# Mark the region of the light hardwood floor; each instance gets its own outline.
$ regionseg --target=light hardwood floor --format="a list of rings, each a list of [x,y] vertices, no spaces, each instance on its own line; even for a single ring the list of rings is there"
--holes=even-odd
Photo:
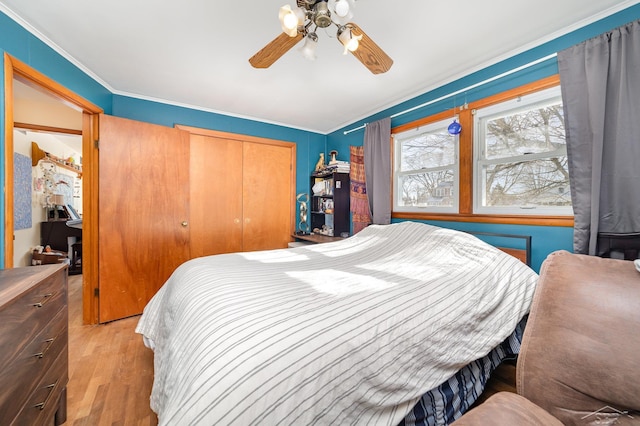
[[[149,399],[153,378],[153,352],[143,345],[141,336],[134,332],[139,316],[116,321],[102,325],[90,326],[82,325],[81,289],[82,280],[80,275],[69,276],[69,372],[67,421],[65,425],[73,426],[134,425],[157,425],[157,418],[149,406]],[[515,392],[515,364],[506,362],[494,373],[478,403],[482,402],[490,395],[499,391],[508,391]]]
[[[153,352],[144,346],[141,336],[134,332],[139,316],[112,322],[104,325],[82,325],[82,314],[81,297],[82,275],[69,276],[69,371],[67,421],[65,425],[73,426],[130,425],[157,425],[157,418],[148,405],[153,378]]]

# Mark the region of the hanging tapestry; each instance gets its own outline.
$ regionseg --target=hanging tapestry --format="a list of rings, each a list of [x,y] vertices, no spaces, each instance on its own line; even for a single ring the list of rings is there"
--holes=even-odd
[[[366,190],[364,162],[364,146],[350,146],[350,160],[351,164],[350,171],[350,209],[352,214],[353,234],[355,234],[366,227],[371,223],[371,216],[369,203]]]
[[[27,229],[32,228],[32,192],[31,188],[32,182],[32,171],[31,158],[14,152],[14,183],[13,187],[14,195],[14,230]]]

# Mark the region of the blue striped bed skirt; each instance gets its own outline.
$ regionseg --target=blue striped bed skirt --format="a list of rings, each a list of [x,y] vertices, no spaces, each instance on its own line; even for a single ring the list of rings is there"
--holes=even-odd
[[[491,374],[503,360],[515,357],[519,352],[526,320],[526,316],[518,325],[513,333],[487,355],[469,364],[445,382],[438,387],[424,394],[420,400],[413,409],[398,426],[438,426],[450,424],[465,413],[474,403],[483,391]]]

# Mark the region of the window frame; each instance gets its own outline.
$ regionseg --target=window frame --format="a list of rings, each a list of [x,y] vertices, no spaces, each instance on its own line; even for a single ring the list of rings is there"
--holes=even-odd
[[[458,115],[462,130],[459,136],[458,158],[459,170],[459,186],[458,191],[459,207],[457,213],[402,212],[393,209],[393,199],[389,200],[392,204],[392,218],[397,219],[484,223],[526,225],[573,227],[574,219],[572,215],[522,215],[473,213],[473,118],[472,111],[552,87],[560,85],[560,75],[556,74],[528,84],[493,95],[477,101],[470,102],[466,108],[447,110],[392,128],[392,136],[399,133],[437,121],[445,119],[452,119],[454,113]],[[396,156],[392,137],[390,140],[392,156]],[[392,174],[392,189],[395,190],[395,174]],[[392,157],[392,164],[396,163]],[[392,190],[391,197],[395,196]]]

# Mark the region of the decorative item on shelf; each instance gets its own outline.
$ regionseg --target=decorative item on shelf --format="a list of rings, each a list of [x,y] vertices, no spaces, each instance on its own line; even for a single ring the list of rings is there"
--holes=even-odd
[[[324,153],[320,153],[319,155],[319,159],[315,166],[315,171],[318,172],[323,171],[325,167],[324,158]]]
[[[309,235],[308,210],[309,195],[306,193],[299,193],[296,198],[299,205],[299,217],[298,228],[297,235]]]
[[[326,199],[322,201],[322,211],[326,214],[333,214],[334,208],[334,203],[333,199]]]
[[[323,181],[319,181],[314,184],[312,188],[313,194],[315,196],[319,196],[324,195],[326,187],[325,183]]]
[[[330,151],[330,158],[329,165],[333,165],[338,164],[337,155],[338,155],[338,151],[337,150],[334,150]]]
[[[322,152],[320,155],[320,159],[316,165],[315,171],[312,174],[312,176],[317,177],[325,177],[330,175],[335,172],[342,173],[350,173],[350,163],[347,161],[342,161],[337,159],[338,151],[333,149],[330,153],[330,160],[328,164],[324,165],[324,155]]]
[[[322,228],[314,228],[313,233],[327,236],[333,236],[333,228],[330,227],[326,225],[322,225]]]

